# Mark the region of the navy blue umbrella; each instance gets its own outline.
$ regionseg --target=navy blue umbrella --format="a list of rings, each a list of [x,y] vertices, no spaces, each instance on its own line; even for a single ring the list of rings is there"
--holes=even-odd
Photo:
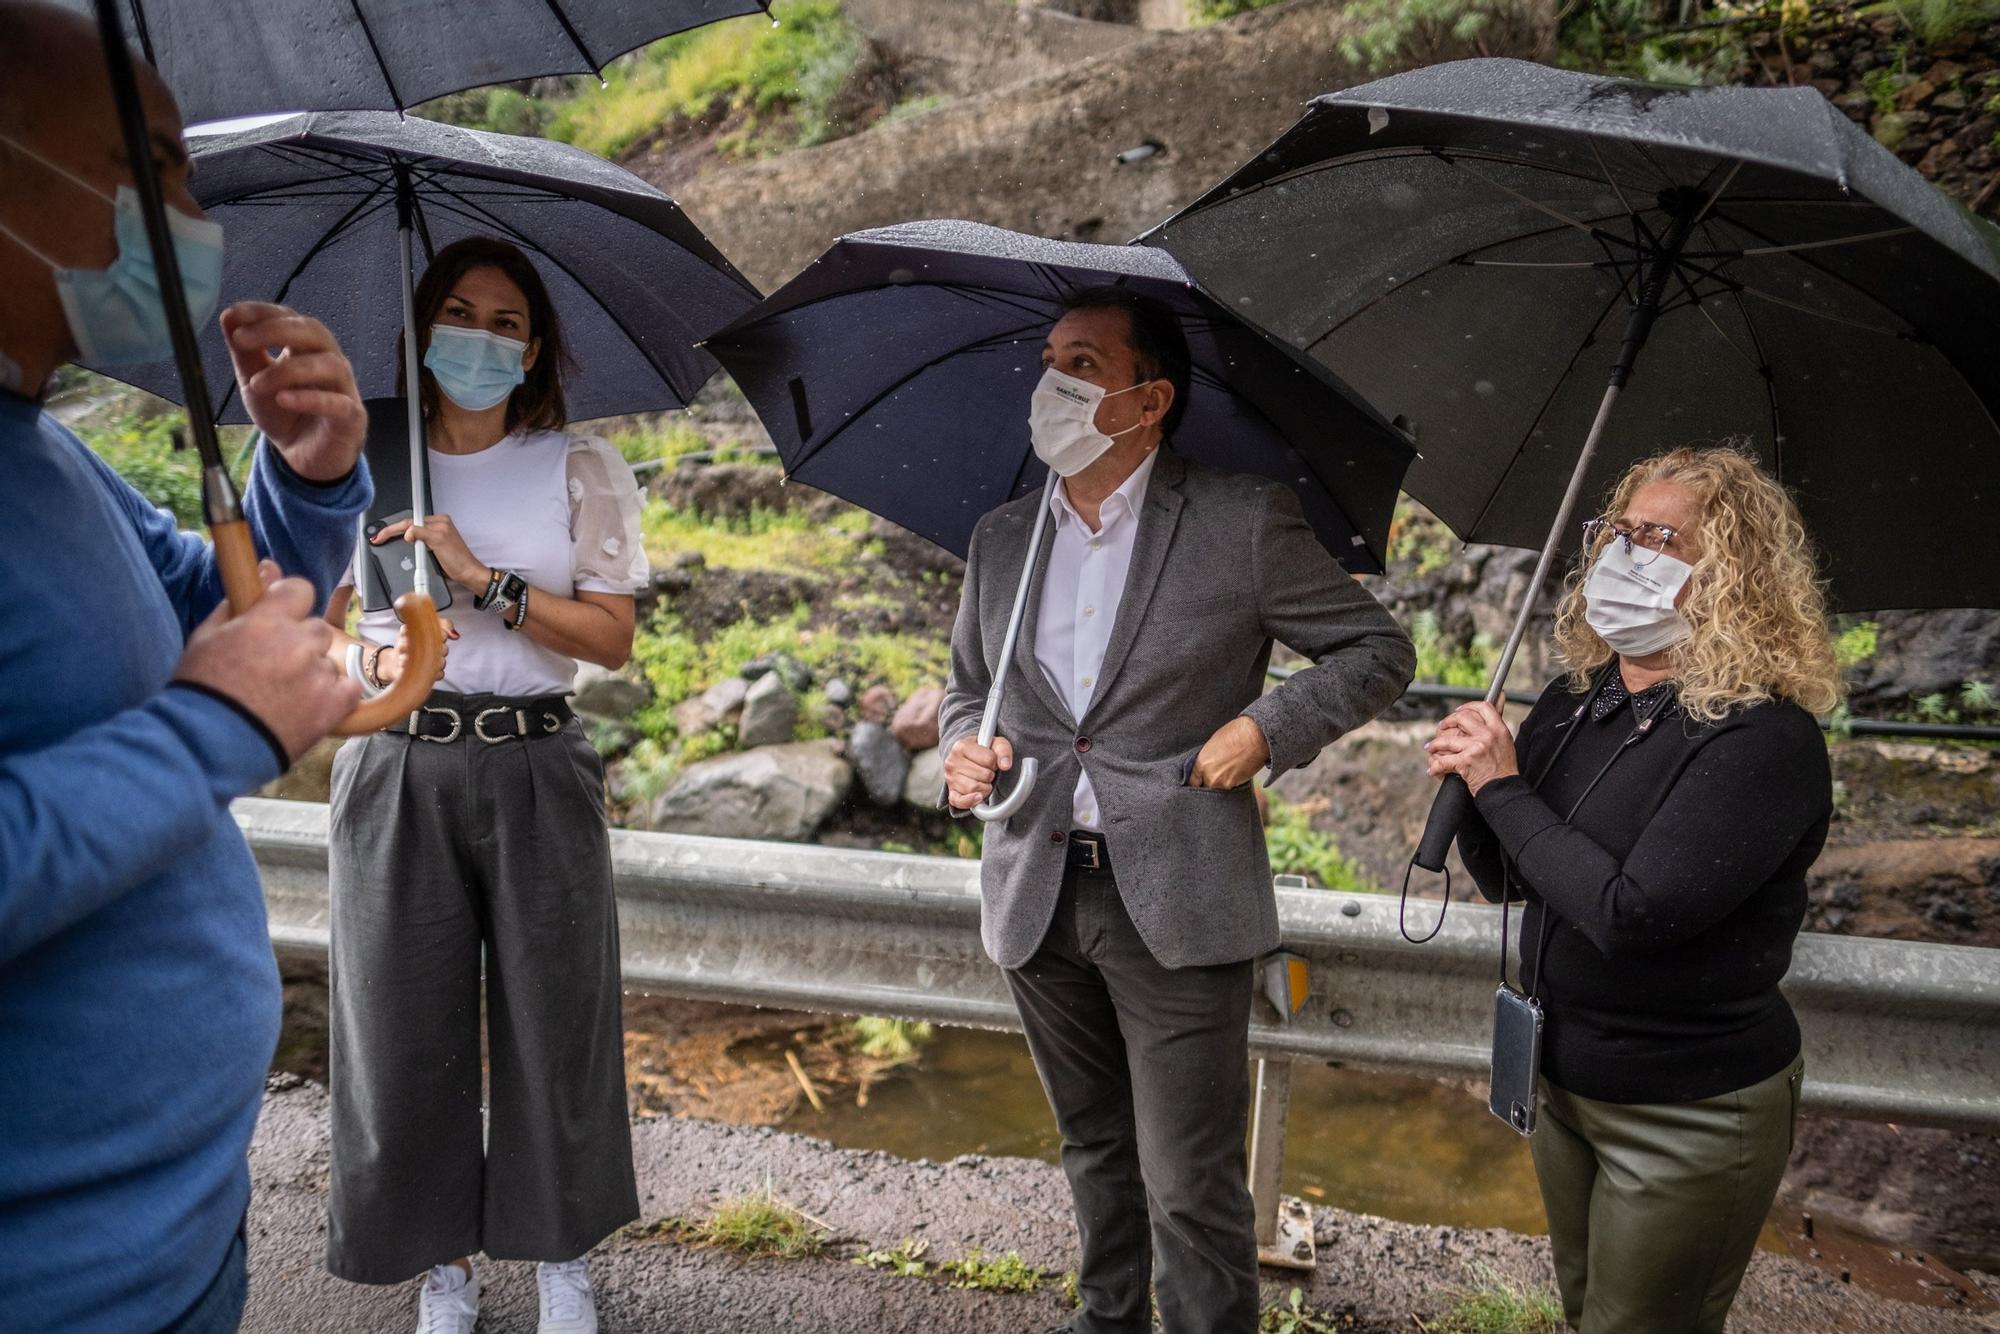
[[[307,310],[337,332],[365,397],[395,395],[400,374],[414,384],[414,369],[397,364],[399,336],[412,357],[417,343],[405,328],[408,287],[431,253],[467,235],[496,237],[520,246],[545,280],[577,365],[564,378],[571,415],[578,420],[683,406],[716,370],[714,359],[692,346],[702,333],[750,308],[759,295],[673,200],[644,181],[588,152],[554,141],[482,132],[384,111],[305,114],[233,133],[193,137],[192,194],[227,237],[222,299],[275,301]],[[211,397],[224,421],[248,420],[233,395],[231,363],[217,324],[199,332]],[[179,398],[177,366],[169,360],[145,366],[96,368],[165,397]]]
[[[1055,484],[1031,449],[1028,414],[1046,336],[1070,293],[1113,283],[1159,299],[1178,313],[1189,344],[1194,371],[1182,418],[1169,444],[1179,455],[1222,468],[1267,476],[1293,486],[1320,541],[1351,571],[1381,571],[1398,484],[1413,455],[1405,436],[1311,359],[1248,324],[1196,287],[1173,258],[1157,250],[1054,241],[960,221],[924,221],[850,234],[772,296],[707,341],[708,350],[735,376],[775,441],[789,475],[861,506],[963,555],[980,516],[1018,495]],[[1037,760],[1024,756],[1010,793],[973,809],[982,821],[1003,821],[1019,808],[1037,780]],[[1000,660],[1011,662],[1035,567],[1024,562]],[[993,683],[978,736],[982,746],[993,740],[1007,677],[1002,671]],[[1029,551],[1040,551],[1050,506],[1040,505]]]
[[[1113,283],[1159,298],[1179,313],[1193,353],[1193,383],[1171,448],[1191,460],[1283,481],[1295,489],[1320,540],[1350,572],[1380,572],[1399,483],[1413,456],[1405,437],[1317,362],[1244,321],[1196,286],[1174,258],[1156,249],[1061,242],[961,221],[923,221],[849,234],[775,293],[707,340],[706,349],[732,373],[771,434],[790,476],[855,503],[962,555],[978,518],[1001,503],[1042,486],[1045,470],[1029,447],[1028,414],[1045,337],[1068,294]]]

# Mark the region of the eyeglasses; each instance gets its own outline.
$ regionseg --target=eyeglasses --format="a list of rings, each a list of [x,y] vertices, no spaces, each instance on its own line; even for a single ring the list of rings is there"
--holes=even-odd
[[[1601,516],[1585,521],[1583,525],[1586,543],[1595,548],[1600,542],[1621,541],[1635,568],[1643,568],[1657,559],[1678,534],[1678,530],[1669,526],[1648,522],[1623,527],[1608,517]]]

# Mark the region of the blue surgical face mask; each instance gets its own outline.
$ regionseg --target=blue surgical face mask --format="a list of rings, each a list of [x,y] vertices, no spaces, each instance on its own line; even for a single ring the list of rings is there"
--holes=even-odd
[[[83,189],[113,204],[118,256],[106,269],[66,268],[1,224],[0,232],[51,268],[68,325],[84,362],[102,365],[124,365],[161,360],[173,354],[172,339],[138,196],[131,186],[119,186],[115,196],[11,139],[0,137],[1,141]],[[189,316],[197,329],[215,312],[222,288],[223,232],[220,224],[195,219],[169,206],[166,215],[183,282]]]
[[[423,363],[432,373],[442,393],[460,407],[474,412],[489,409],[504,401],[525,379],[524,358],[528,344],[483,330],[441,324],[432,326],[430,342]]]

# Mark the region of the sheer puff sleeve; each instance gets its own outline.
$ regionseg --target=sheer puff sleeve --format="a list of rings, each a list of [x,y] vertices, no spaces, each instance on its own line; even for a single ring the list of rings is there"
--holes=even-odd
[[[648,585],[650,570],[642,539],[640,491],[632,471],[614,446],[599,437],[574,436],[566,461],[574,587],[578,591],[633,595]]]

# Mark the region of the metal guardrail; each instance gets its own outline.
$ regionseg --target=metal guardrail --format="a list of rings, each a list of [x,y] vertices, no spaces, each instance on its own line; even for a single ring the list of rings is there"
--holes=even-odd
[[[1846,717],[1840,718],[1828,717],[1817,720],[1822,730],[1850,736],[1884,736],[1916,739],[1993,742],[2000,741],[2000,726],[1983,724],[1917,722]],[[1406,689],[1404,698],[1459,703],[1486,698],[1484,688],[1456,686],[1431,682],[1412,682]],[[1508,702],[1531,708],[1540,698],[1540,691],[1509,692]],[[1298,668],[1273,664],[1267,668],[1267,676],[1277,680],[1288,679]]]
[[[846,1014],[876,1014],[995,1029],[1019,1028],[1004,980],[980,947],[977,864],[953,859],[620,830],[612,835],[626,982],[630,987],[699,999]],[[1819,1114],[2000,1133],[2000,950],[1805,933],[1784,986],[1804,1030],[1807,1066],[1804,1106]],[[1438,938],[1419,948],[1400,939],[1392,897],[1288,889],[1277,892],[1285,946],[1309,960],[1312,995],[1292,1022],[1283,1024],[1266,1001],[1256,1001],[1250,1041],[1259,1054],[1442,1077],[1484,1078],[1487,1066],[1499,910],[1455,903]],[[274,945],[323,955],[328,945],[325,806],[244,798],[234,808],[263,874]]]

